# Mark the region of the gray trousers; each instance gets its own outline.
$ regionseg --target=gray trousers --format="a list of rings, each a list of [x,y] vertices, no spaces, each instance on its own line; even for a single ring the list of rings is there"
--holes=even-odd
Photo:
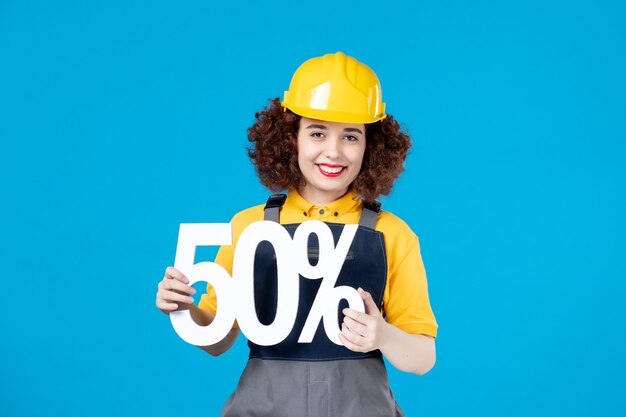
[[[301,361],[250,359],[241,377],[236,390],[228,399],[222,411],[221,417],[342,417],[347,416],[370,417],[404,417],[390,390],[384,362],[378,358],[309,362]]]

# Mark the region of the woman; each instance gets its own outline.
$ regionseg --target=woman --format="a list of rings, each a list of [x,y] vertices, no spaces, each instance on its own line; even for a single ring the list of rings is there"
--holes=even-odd
[[[364,301],[365,313],[342,307],[337,315],[342,324],[339,345],[329,340],[320,324],[310,344],[297,342],[322,280],[300,279],[300,296],[296,324],[288,337],[276,346],[259,346],[249,341],[250,357],[236,390],[224,406],[222,416],[403,416],[391,393],[382,355],[400,370],[423,375],[434,366],[437,325],[429,303],[426,278],[416,236],[401,219],[381,209],[375,198],[390,193],[394,181],[402,171],[411,141],[392,116],[385,115],[378,78],[369,67],[339,52],[308,60],[296,72],[281,104],[277,98],[256,115],[256,121],[247,133],[252,144],[249,155],[263,184],[272,190],[289,190],[287,197],[272,196],[266,205],[255,206],[239,213],[232,219],[233,245],[221,247],[215,261],[231,274],[234,249],[239,235],[251,223],[264,219],[280,222],[292,235],[299,224],[308,220],[321,220],[330,227],[336,242],[345,224],[360,224],[336,284],[354,287]],[[216,309],[215,293],[209,285],[197,308],[190,296],[195,292],[184,274],[169,266],[157,292],[157,307],[166,313],[188,307],[196,323],[207,325],[212,322]],[[276,268],[272,246],[260,244],[255,257],[255,306],[260,322],[270,324],[276,312]],[[223,341],[201,349],[218,356],[232,346],[239,332],[236,324]],[[309,242],[309,261],[314,265],[319,252],[316,242]]]

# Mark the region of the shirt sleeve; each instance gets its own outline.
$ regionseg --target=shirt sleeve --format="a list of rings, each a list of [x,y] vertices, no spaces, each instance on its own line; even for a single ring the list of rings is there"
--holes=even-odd
[[[429,302],[427,279],[420,251],[419,242],[415,235],[414,243],[409,246],[409,250],[403,253],[402,258],[388,271],[389,275],[387,283],[388,287],[383,307],[387,322],[411,334],[425,334],[436,338],[438,326]]]
[[[214,262],[224,268],[228,274],[232,277],[233,261],[235,248],[240,235],[243,231],[250,223],[262,219],[263,206],[256,206],[238,213],[231,219],[232,235],[232,245],[225,246],[221,246],[215,258]],[[207,284],[206,292],[202,294],[198,306],[200,308],[210,310],[214,315],[218,307],[218,295],[210,284]],[[238,327],[236,320],[234,326]]]
[[[214,262],[224,268],[229,275],[232,276],[232,268],[235,243],[234,241],[232,246],[221,246],[215,258]],[[200,308],[210,310],[214,315],[217,309],[217,297],[214,287],[207,283],[206,293],[202,294],[198,306]]]

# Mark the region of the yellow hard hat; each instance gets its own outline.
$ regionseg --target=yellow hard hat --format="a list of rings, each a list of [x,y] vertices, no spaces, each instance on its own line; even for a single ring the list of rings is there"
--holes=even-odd
[[[381,85],[376,75],[368,66],[340,52],[310,59],[305,62],[297,69],[292,78],[289,89],[284,95],[282,106],[301,116],[327,121],[347,123],[373,123],[386,117],[385,110],[385,105],[382,101]]]

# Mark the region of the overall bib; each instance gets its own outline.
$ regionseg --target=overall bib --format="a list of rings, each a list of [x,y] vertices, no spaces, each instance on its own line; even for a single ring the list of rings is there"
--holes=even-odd
[[[229,398],[223,408],[221,417],[337,417],[341,416],[376,417],[396,417],[404,415],[395,401],[388,384],[388,378],[381,352],[377,350],[365,353],[353,352],[330,341],[327,337],[321,319],[311,344],[297,342],[322,280],[307,279],[300,276],[300,295],[296,320],[292,331],[285,340],[275,346],[260,346],[248,341],[250,352],[249,359],[235,391]],[[360,287],[369,292],[380,310],[386,282],[387,265],[383,234],[373,229],[381,206],[377,203],[364,206],[359,222],[359,226],[335,286]],[[274,249],[269,242],[262,242],[257,249],[254,262],[255,309],[261,323],[268,325],[274,321],[277,303],[277,269]],[[284,194],[270,197],[265,208],[265,219],[278,222],[279,210],[285,200]],[[312,235],[309,241],[308,253],[310,265],[316,265],[319,253],[318,240]],[[343,230],[344,224],[326,223],[331,230],[336,244]],[[343,299],[338,308],[338,324],[344,320],[341,310],[349,305]],[[299,224],[284,225],[292,237]]]

